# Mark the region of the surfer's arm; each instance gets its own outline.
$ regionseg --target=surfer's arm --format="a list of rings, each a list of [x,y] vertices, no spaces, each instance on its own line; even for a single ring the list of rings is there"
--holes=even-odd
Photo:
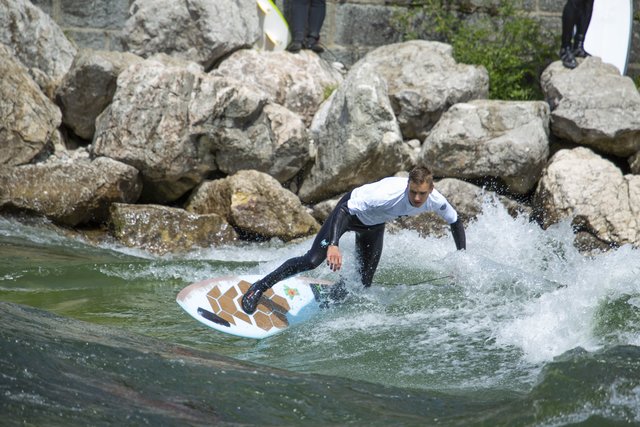
[[[342,256],[339,247],[339,243],[340,237],[344,234],[348,227],[350,214],[346,203],[337,207],[331,217],[331,223],[329,227],[329,231],[327,253],[327,263],[332,271],[337,271],[341,268],[342,262]]]
[[[466,239],[465,230],[461,219],[459,217],[456,221],[450,224],[451,231],[457,250],[466,249]]]

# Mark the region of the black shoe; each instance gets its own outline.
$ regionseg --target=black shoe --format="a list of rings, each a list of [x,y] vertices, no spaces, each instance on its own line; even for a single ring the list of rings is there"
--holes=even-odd
[[[320,39],[312,36],[309,36],[306,41],[305,44],[306,48],[309,49],[318,54],[324,52],[324,48],[320,45],[319,40]]]
[[[292,53],[298,53],[303,47],[303,43],[300,41],[292,41],[286,49],[288,51]]]
[[[242,309],[248,314],[253,314],[256,310],[256,308],[260,300],[265,289],[260,286],[259,282],[255,282],[257,283],[252,284],[242,298]]]
[[[591,56],[584,48],[584,36],[576,35],[574,40],[573,49],[573,53],[574,57],[579,58],[585,58],[589,56]]]
[[[576,68],[577,64],[576,60],[570,47],[563,47],[560,52],[560,57],[562,61],[562,64],[567,68],[572,69]]]

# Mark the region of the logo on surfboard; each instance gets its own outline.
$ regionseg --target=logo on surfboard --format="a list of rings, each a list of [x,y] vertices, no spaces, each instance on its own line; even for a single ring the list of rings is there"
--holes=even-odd
[[[300,294],[297,288],[292,288],[288,286],[285,285],[284,290],[285,295],[290,299],[293,300],[296,296],[300,295]]]

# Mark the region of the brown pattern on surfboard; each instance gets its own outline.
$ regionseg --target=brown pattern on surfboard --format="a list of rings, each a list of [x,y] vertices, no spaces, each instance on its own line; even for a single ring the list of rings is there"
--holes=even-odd
[[[272,289],[267,290],[263,295],[253,315],[248,315],[241,309],[241,299],[251,285],[249,282],[241,281],[239,283],[228,289],[223,295],[218,287],[214,286],[207,294],[207,298],[213,312],[231,324],[236,325],[239,320],[250,324],[254,324],[263,330],[268,331],[274,327],[280,329],[286,328],[288,324],[286,313],[290,310],[290,306],[285,298],[275,295]]]

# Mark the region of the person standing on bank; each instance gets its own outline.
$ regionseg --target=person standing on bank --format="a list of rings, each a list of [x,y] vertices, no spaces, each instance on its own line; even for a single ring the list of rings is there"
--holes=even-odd
[[[288,52],[297,53],[303,48],[310,49],[317,53],[321,53],[325,50],[319,43],[320,33],[326,14],[326,0],[292,0],[292,15],[291,19],[292,41],[287,48]]]
[[[347,231],[354,231],[356,235],[356,247],[362,284],[366,287],[370,287],[382,252],[385,223],[401,216],[413,216],[429,211],[435,212],[449,224],[457,250],[466,249],[466,239],[464,227],[456,211],[441,193],[434,188],[433,176],[429,169],[422,167],[415,167],[407,177],[391,177],[356,188],[343,196],[326,220],[314,240],[310,249],[305,255],[289,259],[268,275],[251,285],[242,298],[242,309],[250,315],[255,311],[262,294],[278,282],[302,272],[315,269],[326,259],[327,263],[332,271],[338,271],[342,266],[343,258],[339,248],[340,237]]]
[[[584,50],[584,42],[591,18],[593,9],[594,0],[567,0],[562,15],[562,31],[560,57],[564,66],[571,69],[575,68],[577,65],[576,57],[584,58],[590,55]]]

